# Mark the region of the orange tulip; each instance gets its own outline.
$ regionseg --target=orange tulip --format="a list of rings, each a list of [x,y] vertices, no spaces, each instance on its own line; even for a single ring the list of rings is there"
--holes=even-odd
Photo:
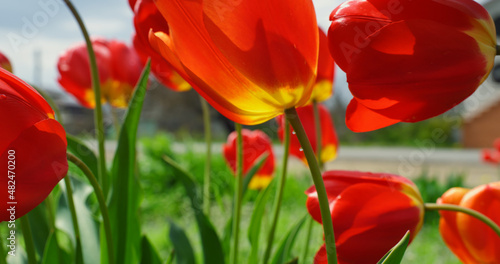
[[[243,124],[250,125],[262,123],[282,113],[285,109],[305,105],[309,99],[316,76],[318,55],[318,30],[314,8],[311,0],[243,0],[239,1],[227,0],[196,0],[190,1],[168,0],[156,0],[155,3],[169,25],[169,31],[150,32],[149,39],[151,44],[177,71],[201,95],[216,109],[231,120]]]
[[[330,18],[332,22],[328,35],[331,54],[341,69],[346,72],[350,90],[354,96],[347,108],[346,117],[347,127],[356,132],[370,131],[401,122],[417,122],[444,113],[471,95],[486,78],[493,66],[496,52],[496,36],[494,22],[486,10],[474,0],[421,0],[417,1],[407,0],[396,1],[388,0],[349,0],[338,7],[332,12]]]
[[[191,88],[190,84],[185,81],[160,54],[153,50],[149,43],[148,36],[150,30],[168,32],[169,28],[167,23],[156,7],[155,3],[151,0],[139,0],[129,4],[134,5],[134,23],[136,34],[133,39],[134,47],[142,61],[144,64],[148,58],[151,58],[151,71],[161,84],[176,91],[185,91]]]
[[[3,174],[0,178],[0,186],[3,191],[0,195],[0,222],[14,220],[26,214],[40,204],[50,193],[57,184],[66,174],[68,167],[66,156],[67,141],[64,129],[54,118],[54,112],[40,94],[23,81],[0,67],[0,122],[2,126],[0,133],[0,157]]]
[[[96,56],[97,63],[101,88],[101,97],[104,102],[109,102],[112,106],[123,108],[127,106],[137,82],[141,74],[143,66],[135,51],[122,42],[114,40],[109,41],[102,39],[93,39],[92,43]],[[66,51],[59,57],[58,64],[59,77],[58,81],[63,88],[70,93],[84,106],[88,108],[95,108],[95,102],[94,93],[92,87],[89,65],[89,60],[85,44],[81,43],[74,46]]]
[[[0,68],[6,69],[7,71],[12,72],[12,66],[9,60],[4,54],[0,52]]]
[[[268,155],[267,159],[251,180],[249,184],[249,189],[262,189],[266,187],[272,179],[275,166],[274,155],[271,141],[265,133],[259,130],[250,131],[246,129],[242,129],[243,145],[243,170],[244,176],[263,154],[267,153]],[[234,131],[228,136],[227,143],[223,145],[223,153],[227,163],[233,172],[236,173],[236,149],[237,133]]]
[[[318,69],[316,81],[313,88],[311,97],[310,101],[320,102],[328,99],[333,93],[334,66],[334,62],[329,52],[328,45],[328,39],[325,33],[319,27],[319,46]]]
[[[338,141],[337,137],[330,113],[326,107],[320,104],[318,104],[321,127],[321,161],[324,163],[335,159],[337,155],[338,145]],[[315,153],[317,153],[317,146],[316,129],[314,115],[314,110],[312,105],[308,105],[297,109],[298,116],[305,129],[306,134],[310,142]],[[297,136],[292,133],[293,129],[290,128],[290,146],[289,150],[290,154],[302,160],[306,165],[307,163],[304,153],[297,137]],[[284,133],[284,114],[276,118],[279,126],[278,131],[278,135],[281,141],[283,141]]]
[[[466,214],[446,211],[441,211],[440,227],[439,228],[441,235],[446,244],[459,259],[467,264],[487,264],[500,263],[500,237],[484,223],[477,219]],[[463,188],[453,188],[444,193],[438,201],[441,204],[452,204],[461,206],[475,210],[485,215],[497,224],[500,224],[500,182],[497,182],[479,186],[471,190]]]
[[[358,264],[377,263],[393,246],[397,244],[407,231],[410,231],[410,243],[422,227],[424,214],[423,201],[419,192],[414,183],[403,177],[396,175],[381,173],[373,173],[353,171],[327,171],[322,175],[325,185],[330,206],[336,242],[338,259],[338,264]],[[306,205],[308,211],[315,221],[322,223],[316,190],[314,186],[305,191],[308,196]],[[327,264],[326,251],[324,245],[317,253],[314,260],[314,264]]]

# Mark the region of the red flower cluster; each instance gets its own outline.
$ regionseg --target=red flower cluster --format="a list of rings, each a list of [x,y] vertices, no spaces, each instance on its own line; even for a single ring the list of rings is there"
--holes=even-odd
[[[66,156],[66,135],[64,129],[54,118],[54,112],[42,96],[27,84],[9,72],[0,68],[0,118],[0,123],[4,124],[0,132],[0,160],[3,165],[4,175],[0,179],[0,186],[5,188],[0,195],[0,222],[12,220],[21,217],[41,203],[50,193],[56,185],[66,174],[68,167]]]
[[[493,146],[495,148],[491,149],[483,149],[481,153],[482,153],[482,160],[485,162],[490,163],[496,165],[500,165],[500,138],[498,138],[494,141]]]
[[[346,72],[350,90],[354,97],[348,106],[346,116],[347,127],[356,132],[370,131],[401,122],[416,122],[436,116],[450,109],[472,94],[486,78],[493,66],[496,49],[496,39],[495,28],[492,18],[482,6],[473,0],[421,0],[417,1],[407,0],[396,1],[382,0],[350,0],[337,7],[331,14],[330,19],[332,23],[328,34],[331,54],[341,69]]]
[[[145,63],[149,57],[151,60],[151,71],[160,82],[165,86],[176,91],[185,91],[191,88],[190,84],[185,81],[159,53],[152,49],[151,45],[149,44],[148,35],[151,30],[169,32],[169,26],[157,8],[153,0],[140,0],[136,1],[128,1],[134,13],[134,24],[136,32],[133,39],[133,44],[143,63]]]
[[[96,57],[99,74],[101,89],[101,97],[104,102],[109,102],[112,106],[123,108],[127,106],[137,82],[142,72],[143,65],[136,53],[133,49],[122,42],[114,40],[109,41],[103,39],[97,38],[92,40],[92,44]],[[59,77],[58,81],[63,88],[70,93],[84,106],[90,108],[95,108],[95,100],[92,86],[89,61],[86,45],[82,43],[74,46],[63,53],[59,58],[57,66],[59,73]]]
[[[264,154],[268,154],[267,160],[266,160],[261,168],[253,177],[249,184],[249,189],[263,189],[269,184],[272,179],[275,166],[274,154],[271,141],[265,133],[259,130],[250,131],[246,129],[242,129],[243,145],[243,171],[244,176],[252,166],[254,166],[258,159]],[[223,153],[227,163],[233,172],[236,173],[236,167],[237,133],[233,132],[228,136],[227,143],[223,145]]]
[[[339,264],[357,264],[376,263],[404,236],[406,232],[410,230],[410,241],[416,236],[423,224],[423,201],[418,190],[413,182],[401,176],[389,174],[351,171],[326,171],[323,176],[330,206],[335,236]],[[314,186],[305,191],[308,196],[306,207],[314,220],[322,223],[316,190]],[[314,264],[327,264],[326,251],[324,246],[317,252]]]
[[[318,104],[319,112],[319,116],[321,127],[321,150],[320,157],[322,162],[325,163],[335,159],[337,155],[338,145],[338,139],[333,124],[331,116],[328,110],[325,106]],[[304,127],[307,136],[315,153],[317,153],[317,148],[316,127],[313,106],[311,105],[310,105],[296,109],[300,120]],[[290,154],[300,159],[307,165],[307,162],[304,153],[297,137],[292,131],[294,130],[290,128],[290,146],[289,150]],[[278,133],[279,138],[283,141],[284,135],[284,129],[285,117],[283,115],[277,117],[277,121],[279,126]]]
[[[443,239],[447,245],[458,258],[465,263],[469,264],[482,263],[500,263],[500,237],[489,227],[486,224],[475,218],[466,214],[446,211],[441,211],[440,225],[439,229]],[[500,225],[500,182],[497,182],[479,186],[471,190],[464,188],[453,188],[444,193],[437,203],[458,205],[464,207],[475,210],[485,215],[498,225]]]

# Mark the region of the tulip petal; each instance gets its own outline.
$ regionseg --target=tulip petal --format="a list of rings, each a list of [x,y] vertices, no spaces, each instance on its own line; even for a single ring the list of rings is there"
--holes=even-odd
[[[421,226],[419,224],[423,217],[423,209],[414,205],[413,200],[404,194],[387,186],[382,186],[369,183],[360,183],[347,188],[337,200],[335,204],[335,214],[332,215],[332,220],[334,224],[337,248],[339,253],[338,258],[346,263],[375,263],[400,240],[403,235],[408,231],[408,227],[415,227],[410,231],[411,235],[411,239],[415,236]]]
[[[314,258],[314,264],[328,264],[328,260],[326,251],[326,247],[324,243],[317,252]]]
[[[267,4],[271,10],[278,10],[282,8],[291,8],[292,13],[281,12],[262,12],[261,8],[254,12],[250,12],[243,17],[246,22],[259,21],[258,24],[249,24],[252,28],[243,35],[241,30],[236,31],[224,26],[239,23],[240,17],[228,16],[222,24],[216,19],[217,6],[203,5],[201,0],[185,2],[176,0],[172,1],[156,1],[157,6],[167,21],[176,21],[170,24],[170,31],[150,34],[150,42],[154,49],[161,53],[188,82],[215,108],[224,115],[234,121],[244,124],[254,124],[261,123],[281,113],[286,109],[305,103],[310,95],[310,86],[314,80],[315,66],[306,74],[302,74],[284,83],[282,78],[290,77],[290,73],[280,67],[287,63],[294,64],[297,57],[295,50],[285,45],[287,38],[294,36],[289,26],[285,29],[281,28],[284,23],[298,23],[293,14],[305,14],[310,22],[316,20],[311,18],[312,4],[308,1],[300,1],[308,4],[295,5],[304,10],[298,10],[280,1]],[[234,60],[251,57],[246,55],[252,38],[261,40],[268,45],[267,52],[249,61],[248,67]],[[279,86],[268,87],[270,81],[264,71],[255,69],[254,65],[261,65],[268,60],[273,60],[272,69],[277,71],[273,76],[277,78]],[[316,37],[316,41],[307,41],[307,48],[311,45],[314,51],[305,54],[314,54],[314,65],[316,64],[317,40],[317,29],[312,34]],[[270,14],[287,17],[286,21],[273,25],[275,21]],[[279,48],[285,48],[282,59],[274,59]],[[249,1],[244,1],[253,10],[259,6]],[[297,46],[302,53],[304,42],[298,41]],[[279,29],[283,32],[277,37],[270,37]],[[300,82],[307,74],[309,82]],[[222,52],[217,45],[227,45]],[[234,3],[219,1],[224,5],[233,5]],[[243,12],[240,6],[235,6],[239,13]],[[310,27],[300,25],[306,31]],[[211,36],[216,35],[221,37],[216,39]],[[254,52],[250,46],[250,54]],[[265,41],[262,37],[269,37]],[[260,80],[264,83],[255,83]],[[289,41],[295,41],[294,37]],[[257,50],[263,50],[260,46]]]
[[[456,219],[459,232],[465,244],[472,256],[480,263],[498,263],[500,260],[500,239],[496,233],[485,224],[478,220],[470,216],[463,214],[457,214]],[[473,189],[464,195],[460,205],[477,211],[487,216],[496,223],[500,224],[500,199],[500,182],[480,186]]]
[[[50,193],[55,186],[66,174],[68,167],[66,156],[66,139],[64,130],[58,122],[52,119],[47,119],[39,122],[26,129],[22,132],[3,150],[0,158],[4,164],[7,164],[8,150],[15,150],[16,172],[15,183],[17,187],[15,193],[15,201],[19,201],[16,207],[16,218],[21,217],[41,203]],[[8,196],[7,191],[2,194],[0,209],[5,212],[7,208],[7,201],[11,201]],[[0,178],[0,185],[7,186],[7,177]],[[7,216],[3,213],[0,221],[8,221]]]

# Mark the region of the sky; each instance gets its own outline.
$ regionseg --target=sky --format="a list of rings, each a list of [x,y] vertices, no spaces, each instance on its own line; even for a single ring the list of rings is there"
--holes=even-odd
[[[35,0],[33,1],[3,1],[0,13],[0,51],[10,59],[14,69],[14,73],[26,81],[47,89],[60,89],[57,79],[57,59],[62,52],[76,43],[83,41],[83,37],[74,19],[67,8],[61,0]],[[86,24],[91,36],[100,36],[110,39],[114,38],[130,44],[133,32],[132,13],[126,0],[79,0],[73,2]],[[329,26],[329,13],[345,0],[313,0],[317,12],[318,24],[326,31]],[[335,90],[345,101],[351,97],[347,87],[345,74],[337,68],[335,79]],[[39,53],[40,71],[36,71],[35,53]],[[483,3],[489,0],[476,0]],[[35,71],[40,73],[36,78]]]
[[[15,74],[26,81],[48,89],[60,89],[57,80],[58,75],[56,66],[59,55],[74,44],[84,40],[74,19],[67,8],[61,0],[36,0],[34,1],[4,1],[0,14],[0,51],[9,58],[13,66]],[[72,2],[81,14],[91,36],[99,36],[121,40],[130,43],[133,32],[132,13],[126,0],[76,0]],[[329,24],[328,17],[330,13],[342,0],[314,0],[318,14],[318,22],[325,31]],[[35,74],[36,64],[35,53],[38,53],[40,63],[38,79]]]

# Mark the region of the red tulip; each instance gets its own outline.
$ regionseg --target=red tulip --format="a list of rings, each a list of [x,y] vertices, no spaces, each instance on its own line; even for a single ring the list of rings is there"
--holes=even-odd
[[[439,230],[443,239],[447,245],[460,260],[467,264],[475,264],[500,263],[500,237],[490,228],[485,224],[479,220],[466,214],[446,211],[440,211],[441,215]],[[463,188],[453,188],[444,193],[438,201],[441,204],[452,204],[457,205],[475,210],[485,215],[497,224],[500,224],[500,182],[497,182],[479,186],[471,190]]]
[[[330,16],[329,43],[331,53],[335,61],[346,74],[350,89],[354,97],[348,106],[346,116],[347,127],[356,132],[370,131],[401,122],[416,122],[436,116],[450,109],[472,94],[485,79],[493,66],[496,49],[496,38],[494,22],[485,9],[474,0],[421,0],[417,1],[407,0],[398,1],[386,0],[350,0],[337,7]]]
[[[54,118],[54,113],[48,104],[36,91],[23,81],[4,69],[0,69],[0,122],[4,125],[0,132],[0,153],[3,175],[0,179],[0,184],[2,191],[0,197],[0,222],[13,220],[23,216],[41,203],[50,193],[55,186],[66,174],[68,167],[66,156],[66,137],[64,129]]]
[[[491,163],[495,165],[500,165],[500,138],[497,138],[494,142],[493,144],[494,148],[492,149],[483,149],[481,153],[482,153],[482,159],[484,162]]]
[[[328,110],[325,106],[318,104],[321,127],[321,161],[324,163],[335,159],[337,155],[338,145],[338,139],[333,124],[331,116]],[[312,105],[310,105],[296,109],[300,120],[303,125],[309,140],[315,153],[317,153],[317,148],[316,129],[314,115],[314,110]],[[307,165],[307,162],[298,139],[297,136],[292,133],[293,129],[290,128],[290,146],[289,150],[290,154],[302,160]],[[276,118],[279,126],[278,131],[278,135],[281,141],[283,141],[284,127],[284,114]]]
[[[0,68],[6,69],[7,71],[12,72],[12,66],[9,60],[4,54],[0,52]]]
[[[311,94],[310,101],[314,101],[319,102],[326,100],[332,95],[333,91],[334,67],[334,62],[329,52],[328,45],[328,39],[325,33],[319,27],[319,50],[318,67],[318,71],[316,81]]]
[[[243,174],[246,175],[250,168],[252,168],[258,160],[263,154],[267,153],[268,157],[260,169],[253,177],[249,184],[249,189],[263,189],[269,184],[272,179],[275,165],[274,156],[271,140],[269,138],[264,132],[257,130],[251,131],[246,129],[242,129],[243,145]],[[223,145],[223,153],[227,163],[233,172],[236,173],[236,153],[237,133],[233,132],[228,136],[227,143]]]
[[[190,1],[168,0],[155,0],[156,5],[169,24],[169,31],[158,31],[150,33],[149,39],[153,48],[163,55],[185,80],[217,110],[230,119],[238,123],[250,125],[262,123],[282,113],[286,109],[305,105],[309,99],[316,76],[318,53],[318,31],[314,8],[311,0],[242,0],[236,2],[232,0],[196,0]]]
[[[142,71],[143,65],[139,59],[135,51],[122,42],[114,40],[109,41],[102,39],[93,39],[92,43],[96,56],[97,63],[101,88],[101,97],[104,102],[108,102],[115,107],[127,107],[128,103],[131,98],[133,91]],[[91,82],[91,78],[89,66],[89,61],[86,46],[82,43],[75,46],[64,52],[59,58],[58,63],[59,77],[58,81],[63,88],[70,93],[84,106],[90,108],[95,107],[95,100]]]
[[[134,11],[134,22],[136,33],[133,40],[134,47],[144,64],[148,58],[151,58],[151,71],[155,76],[163,85],[176,91],[185,91],[191,88],[190,84],[185,81],[160,54],[153,50],[149,43],[148,36],[150,29],[154,31],[161,31],[168,32],[169,28],[167,23],[157,8],[153,0],[136,0]]]
[[[372,173],[352,171],[327,171],[323,175],[331,210],[339,264],[356,263],[362,264],[371,263],[377,263],[392,247],[398,243],[408,230],[410,231],[410,241],[414,238],[422,226],[424,209],[423,202],[419,192],[414,183],[407,179],[397,175],[378,173]],[[316,189],[312,187],[305,192],[308,196],[306,206],[313,219],[322,223]],[[326,252],[323,246],[318,252],[315,258],[315,264],[327,264]]]

